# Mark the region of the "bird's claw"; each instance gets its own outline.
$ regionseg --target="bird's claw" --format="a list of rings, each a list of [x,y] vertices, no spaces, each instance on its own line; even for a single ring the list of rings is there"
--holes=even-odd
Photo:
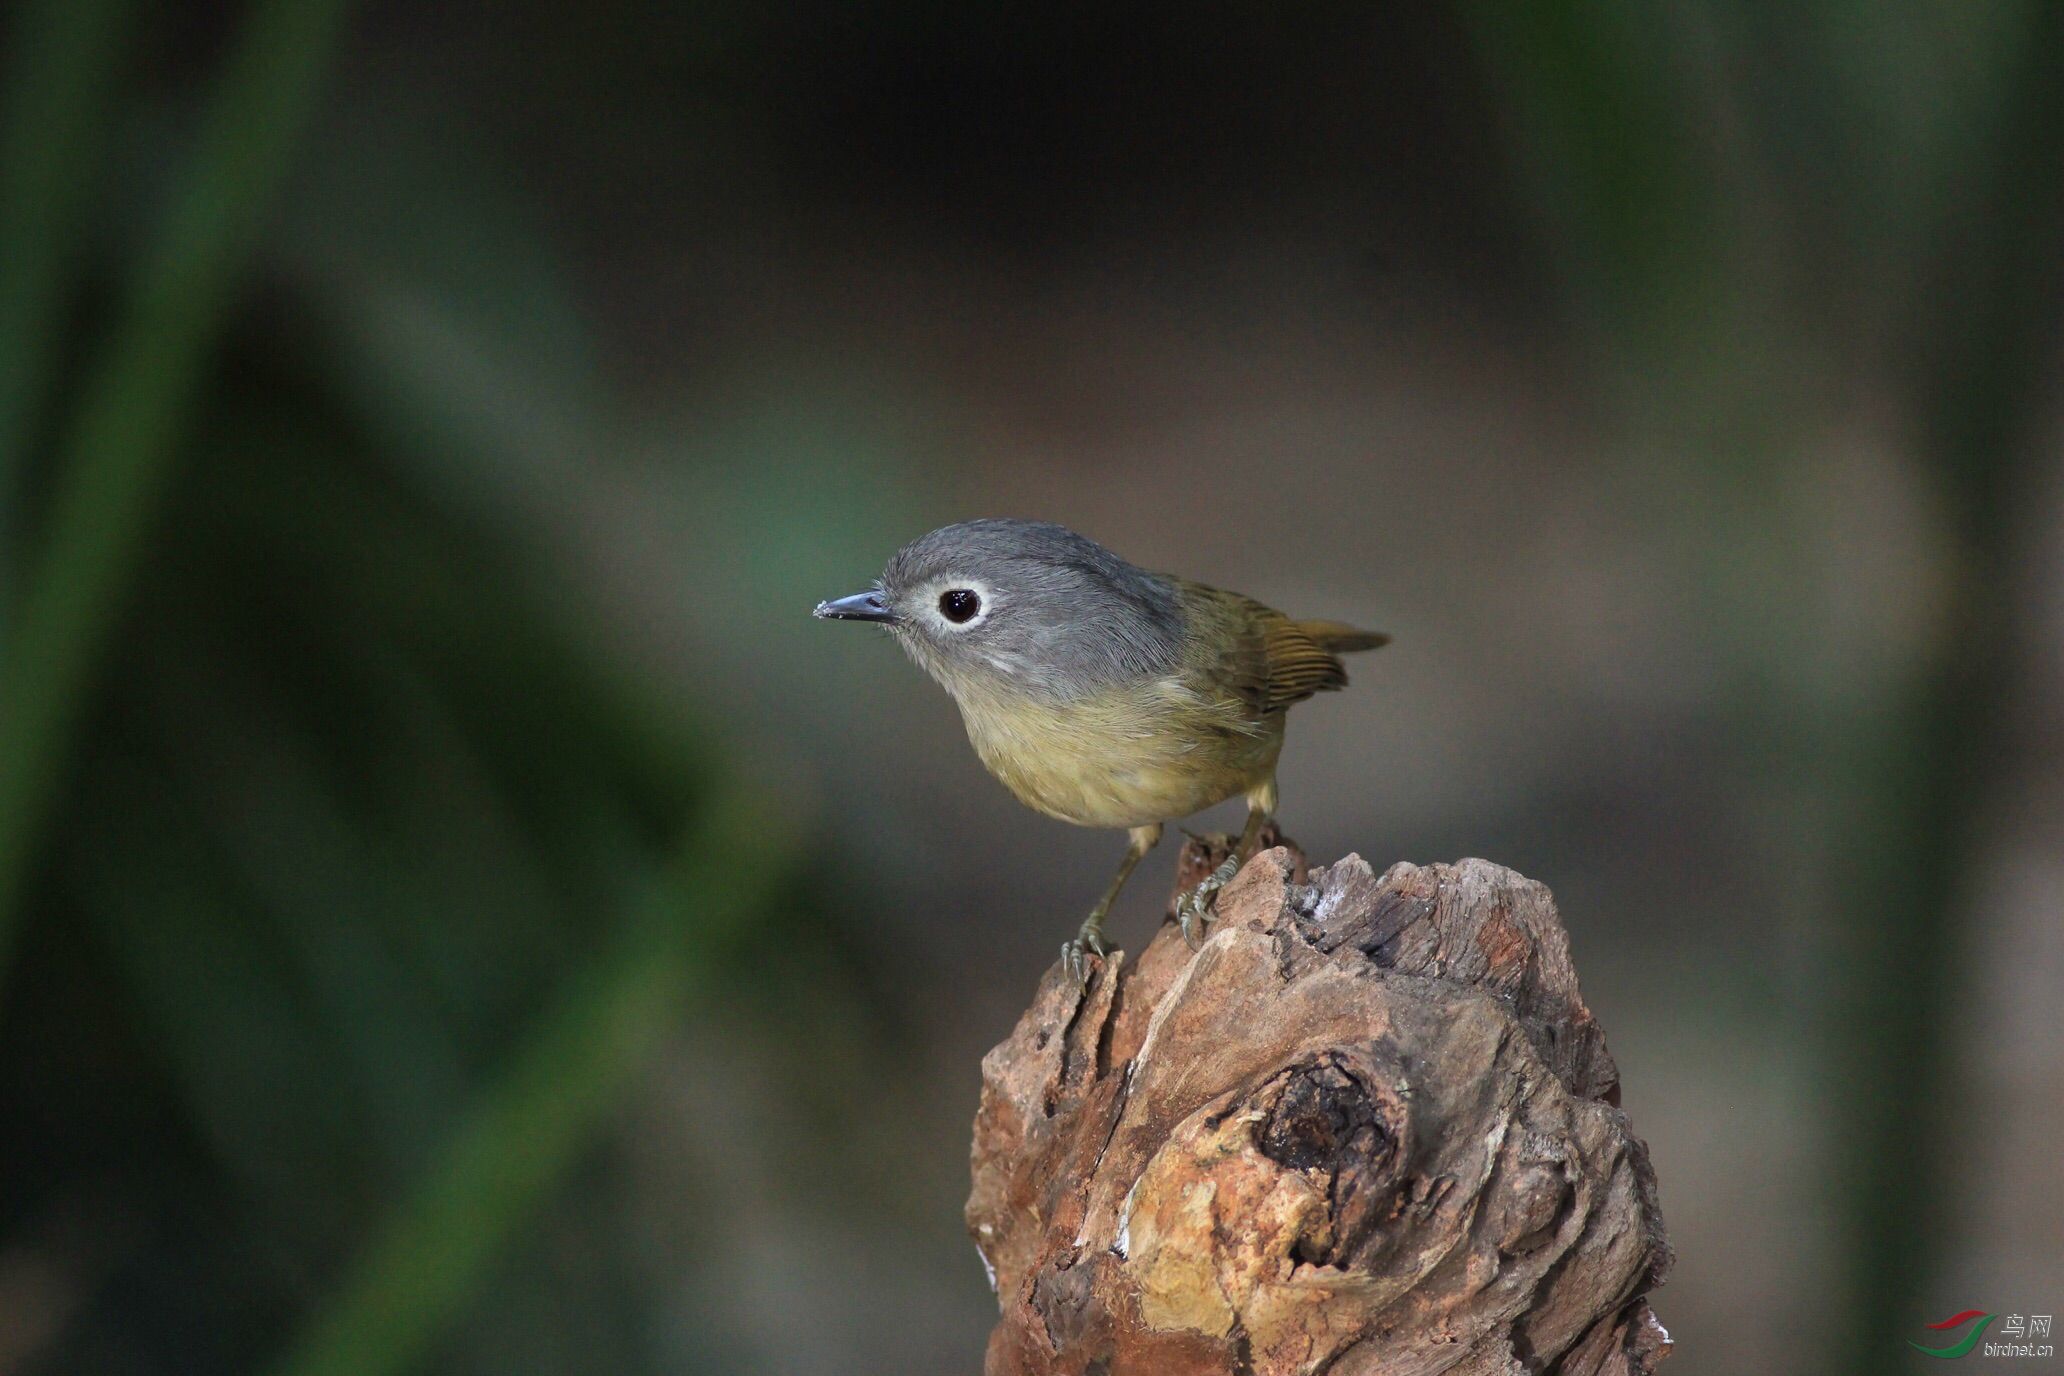
[[[1088,959],[1091,954],[1100,957],[1109,956],[1111,949],[1099,926],[1086,923],[1079,931],[1077,937],[1063,943],[1061,949],[1061,959],[1064,969],[1075,983],[1087,985],[1089,977]]]
[[[1178,926],[1187,945],[1194,951],[1201,947],[1207,925],[1214,915],[1216,896],[1238,871],[1237,858],[1229,855],[1221,864],[1178,900],[1176,911]]]

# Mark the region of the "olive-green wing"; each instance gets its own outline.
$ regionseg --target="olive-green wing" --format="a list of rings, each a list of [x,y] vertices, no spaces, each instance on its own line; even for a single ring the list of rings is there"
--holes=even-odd
[[[1364,648],[1377,637],[1333,623],[1301,623],[1240,594],[1180,581],[1178,587],[1190,618],[1197,663],[1214,686],[1237,695],[1258,716],[1266,716],[1320,692],[1342,688],[1348,681],[1345,669],[1327,642],[1338,639],[1341,649]]]

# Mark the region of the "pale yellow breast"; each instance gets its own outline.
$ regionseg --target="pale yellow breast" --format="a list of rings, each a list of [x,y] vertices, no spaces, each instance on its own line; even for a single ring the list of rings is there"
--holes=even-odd
[[[1133,827],[1181,817],[1247,791],[1272,775],[1282,738],[1281,713],[1256,725],[1228,704],[1205,701],[1175,679],[1163,679],[1070,704],[1043,703],[1013,694],[975,690],[956,693],[971,742],[986,766],[1027,806],[1069,822],[1098,827]]]

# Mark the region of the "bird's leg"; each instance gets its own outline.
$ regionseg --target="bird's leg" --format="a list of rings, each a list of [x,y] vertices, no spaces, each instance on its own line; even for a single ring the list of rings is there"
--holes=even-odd
[[[1079,982],[1086,982],[1088,954],[1106,955],[1110,952],[1102,931],[1102,924],[1114,900],[1139,862],[1160,840],[1163,831],[1160,824],[1131,828],[1126,853],[1108,887],[1082,924],[1076,937],[1062,945],[1062,961],[1071,976]]]
[[[1276,789],[1272,779],[1248,794],[1249,811],[1240,837],[1223,862],[1178,900],[1176,917],[1184,938],[1194,951],[1201,945],[1204,927],[1212,915],[1217,893],[1230,881],[1257,849],[1261,832],[1275,809]]]

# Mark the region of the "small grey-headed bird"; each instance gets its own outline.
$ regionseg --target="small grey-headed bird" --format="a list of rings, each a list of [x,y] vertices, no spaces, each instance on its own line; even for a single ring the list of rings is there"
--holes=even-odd
[[[1084,826],[1128,829],[1129,845],[1115,876],[1062,954],[1071,974],[1086,977],[1088,953],[1108,954],[1102,923],[1119,890],[1170,821],[1243,794],[1249,807],[1245,827],[1230,857],[1177,905],[1183,936],[1196,946],[1215,895],[1252,853],[1277,801],[1275,774],[1288,707],[1316,693],[1347,686],[1339,654],[1382,646],[1389,637],[1329,621],[1295,620],[1239,594],[1136,568],[1099,544],[1053,523],[983,518],[943,527],[912,541],[893,556],[873,590],[817,604],[816,617],[881,623],[954,698],[980,760],[1023,802],[1042,813]]]

